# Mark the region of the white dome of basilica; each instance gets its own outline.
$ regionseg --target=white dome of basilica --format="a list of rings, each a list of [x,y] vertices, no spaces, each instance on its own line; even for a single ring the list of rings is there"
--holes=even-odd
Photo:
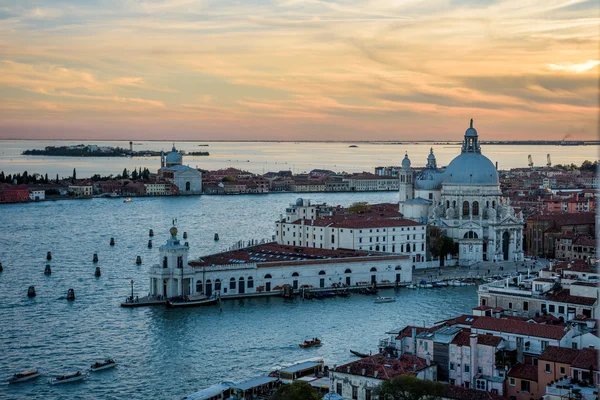
[[[465,185],[499,185],[499,178],[498,173],[493,163],[486,157],[480,154],[474,153],[464,153],[453,159],[444,172],[444,184]]]
[[[175,147],[173,144],[172,151],[166,155],[166,164],[169,165],[182,164],[182,155],[178,152],[177,152]]]

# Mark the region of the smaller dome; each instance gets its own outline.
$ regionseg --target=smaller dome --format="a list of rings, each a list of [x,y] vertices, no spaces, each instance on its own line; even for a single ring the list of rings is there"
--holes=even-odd
[[[303,206],[303,202],[304,202],[303,198],[297,198],[296,202],[296,206]]]
[[[170,233],[173,237],[176,236],[177,232],[178,234],[178,229],[176,227],[172,227],[171,229],[170,227]]]
[[[478,136],[477,132],[473,127],[473,119],[471,119],[470,122],[470,128],[467,129],[465,133],[465,136],[470,137],[474,137]]]
[[[411,162],[406,152],[405,155],[404,159],[403,159],[401,164],[403,169],[409,169],[411,166]]]
[[[430,148],[430,154],[429,154],[427,159],[429,160],[427,161],[435,160],[435,156],[433,152],[433,150],[434,149]]]

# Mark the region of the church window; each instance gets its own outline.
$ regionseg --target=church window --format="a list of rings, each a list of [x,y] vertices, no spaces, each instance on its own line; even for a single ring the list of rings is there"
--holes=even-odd
[[[472,231],[470,231],[464,234],[464,238],[475,239],[479,238],[478,237],[477,233]]]
[[[429,193],[428,196],[429,196],[429,200],[432,200],[433,198],[433,193]]]
[[[473,214],[474,216],[478,216],[479,214],[479,205],[478,201],[474,201],[473,204]]]
[[[494,208],[495,210],[496,206],[496,202],[494,201],[492,201],[492,208]]]
[[[215,284],[215,289],[216,291],[220,291],[221,289],[221,281],[220,279],[216,279]],[[210,282],[208,279],[207,284]]]
[[[185,187],[186,185],[186,191],[190,191],[191,189],[191,183],[188,181],[187,180]]]
[[[253,279],[252,277],[248,277],[247,286],[249,288],[253,288],[254,282],[253,284]]]
[[[450,202],[448,199],[446,202],[446,207],[447,209],[450,208]]]
[[[468,216],[470,212],[470,206],[468,201],[464,201],[463,204],[463,210],[462,215],[464,216]]]
[[[168,263],[166,255],[164,258],[163,256],[163,268],[168,268]]]

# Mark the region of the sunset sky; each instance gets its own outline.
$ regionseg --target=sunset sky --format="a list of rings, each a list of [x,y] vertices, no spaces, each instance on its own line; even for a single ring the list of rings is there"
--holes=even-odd
[[[429,139],[460,140],[472,117],[483,140],[538,139],[598,139],[599,10],[597,1],[541,0],[360,1],[350,0],[174,0],[168,1],[110,0],[0,1],[0,138],[19,138],[253,140],[412,140]]]

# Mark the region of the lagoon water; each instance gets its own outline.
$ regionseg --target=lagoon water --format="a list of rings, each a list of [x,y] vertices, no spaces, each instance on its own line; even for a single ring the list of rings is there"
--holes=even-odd
[[[259,239],[273,235],[275,218],[297,197],[293,194],[274,194],[266,196],[253,195],[164,198],[137,198],[129,204],[117,199],[72,200],[0,206],[0,260],[4,267],[0,279],[0,398],[105,399],[176,399],[220,380],[241,380],[269,372],[273,366],[321,355],[331,367],[352,360],[349,348],[363,352],[374,351],[386,331],[410,324],[428,324],[462,313],[468,313],[477,302],[475,287],[442,288],[424,292],[399,289],[397,303],[374,304],[371,296],[352,295],[348,298],[309,301],[266,298],[225,301],[222,313],[215,307],[171,311],[162,307],[131,309],[118,306],[130,292],[130,280],[134,280],[135,295],[145,295],[148,290],[147,268],[157,261],[158,248],[167,238],[172,219],[177,218],[180,232],[188,231],[191,258],[228,248],[239,240]],[[49,378],[69,371],[88,368],[93,362],[114,356],[119,362],[119,368],[93,374],[84,382],[54,386],[47,384]],[[328,194],[310,194],[312,200],[344,205],[357,201],[380,202],[397,202],[397,193],[360,193]],[[4,384],[11,374],[29,367],[38,367],[45,375],[36,381],[15,385]],[[324,340],[323,347],[301,350],[296,343],[316,336]],[[52,252],[52,276],[43,275],[47,250]],[[102,277],[94,278],[93,252],[98,253]],[[154,229],[154,249],[147,249],[148,229]],[[76,301],[68,302],[65,298],[68,288],[75,288]],[[26,296],[29,285],[36,285],[37,297],[31,299]],[[136,255],[142,256],[143,265],[135,266]],[[109,247],[110,236],[116,239],[115,247]],[[213,234],[219,233],[221,240],[214,243]],[[395,295],[392,289],[382,295]]]
[[[460,144],[408,143],[399,144],[383,143],[360,143],[354,149],[348,146],[352,143],[280,142],[175,142],[177,149],[187,151],[208,151],[210,156],[184,156],[184,164],[205,169],[216,169],[233,167],[259,173],[271,171],[288,170],[298,173],[318,168],[349,172],[373,171],[376,166],[400,165],[402,159],[407,151],[414,166],[424,166],[431,147],[435,150],[438,166],[446,166],[460,151]],[[52,179],[58,174],[62,177],[69,177],[75,167],[78,177],[89,177],[97,173],[102,175],[119,174],[126,168],[130,170],[134,168],[147,167],[153,172],[161,166],[158,157],[80,158],[67,157],[23,156],[22,151],[29,149],[41,149],[47,146],[63,146],[81,144],[91,144],[129,148],[129,142],[112,142],[0,140],[0,170],[7,174],[21,173],[26,170],[30,173],[47,173]],[[546,157],[549,153],[554,164],[580,164],[586,160],[594,161],[598,159],[599,146],[505,145],[492,145],[482,144],[482,152],[501,169],[507,169],[527,166],[527,156],[531,155],[536,166],[546,165]],[[135,151],[144,150],[170,151],[173,142],[136,141],[133,147]],[[462,140],[461,136],[453,140]]]

